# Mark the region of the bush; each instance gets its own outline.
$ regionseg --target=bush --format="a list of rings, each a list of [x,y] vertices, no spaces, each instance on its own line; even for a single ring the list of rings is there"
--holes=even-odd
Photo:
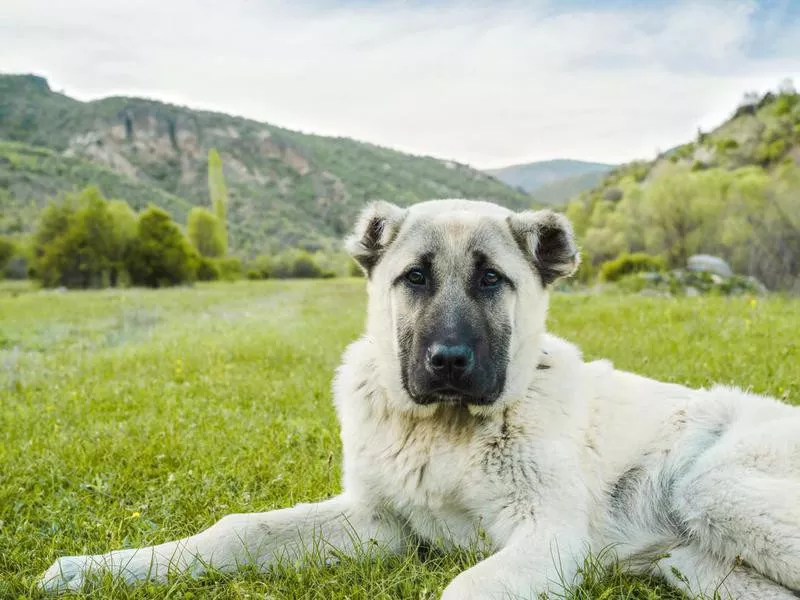
[[[623,197],[623,192],[620,188],[616,187],[611,187],[606,190],[603,195],[603,199],[612,202],[616,202],[620,201]]]
[[[334,277],[333,273],[322,268],[311,254],[302,250],[297,250],[279,255],[274,261],[272,269],[272,276],[276,278],[321,278]]]
[[[272,273],[272,262],[269,256],[260,255],[248,263],[246,267],[247,269],[246,275],[248,279],[257,280],[267,279],[271,277]]]
[[[10,238],[4,237],[0,237],[0,278],[2,278],[5,272],[7,266],[16,253],[16,246]]]
[[[792,110],[800,98],[797,94],[781,94],[777,99],[774,106],[775,114],[777,116],[784,116],[790,114]]]
[[[112,229],[111,243],[108,249],[109,253],[108,257],[111,263],[109,278],[109,286],[114,287],[130,279],[124,266],[126,257],[136,236],[138,217],[131,207],[125,201],[113,200],[108,203],[108,208]]]
[[[70,196],[62,203],[49,205],[42,211],[34,237],[34,271],[37,278],[47,287],[63,286],[83,289],[107,285],[111,271],[115,231],[107,202],[96,188],[90,186],[75,196]]]
[[[301,278],[319,278],[324,276],[324,273],[322,269],[308,252],[299,252],[294,258],[292,265],[292,277]]]
[[[720,152],[724,152],[730,150],[735,150],[740,146],[736,140],[729,138],[718,140],[715,145],[717,150]]]
[[[786,150],[786,143],[781,138],[770,142],[762,142],[756,149],[754,159],[755,161],[763,166],[768,166],[778,161]]]
[[[647,293],[671,296],[682,296],[713,295],[722,296],[745,295],[765,295],[767,291],[763,284],[753,277],[747,277],[736,275],[725,277],[710,273],[681,270],[676,270],[662,273],[641,272],[628,275],[620,279],[618,283],[618,290],[629,293]]]
[[[216,216],[208,210],[202,207],[193,207],[189,214],[187,224],[188,237],[194,246],[202,256],[214,258],[223,256],[225,252],[225,241],[223,227]]]
[[[615,259],[606,262],[601,265],[599,272],[599,276],[602,281],[612,282],[617,281],[623,277],[634,273],[647,272],[661,272],[667,269],[666,261],[661,257],[649,255],[645,253],[623,253]]]
[[[150,287],[159,287],[177,285],[190,282],[195,278],[198,258],[190,243],[165,210],[152,206],[141,214],[137,228],[137,233],[126,261],[128,271],[134,284]]]
[[[28,255],[18,251],[8,261],[4,269],[3,274],[6,278],[16,280],[21,280],[34,277],[35,274],[31,265],[31,261]]]
[[[226,257],[217,259],[216,262],[220,274],[220,278],[229,281],[241,279],[243,271],[242,261],[236,257]]]
[[[200,256],[197,263],[196,275],[197,281],[215,281],[221,279],[221,273],[217,261],[204,256]]]

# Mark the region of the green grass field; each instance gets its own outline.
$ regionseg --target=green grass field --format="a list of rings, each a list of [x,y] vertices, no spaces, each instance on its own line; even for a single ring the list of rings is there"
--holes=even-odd
[[[0,599],[38,597],[33,582],[58,555],[104,552],[116,548],[158,543],[199,531],[227,513],[261,511],[325,497],[339,491],[340,445],[329,385],[343,347],[360,333],[364,320],[363,281],[338,280],[313,282],[268,282],[207,285],[188,290],[45,293],[14,286],[0,289]],[[784,299],[700,298],[670,300],[638,297],[559,295],[552,300],[550,330],[580,344],[589,358],[608,357],[619,367],[661,379],[700,386],[716,382],[734,383],[799,403],[800,301]],[[415,553],[374,563],[347,560],[335,567],[261,574],[248,573],[125,590],[108,581],[84,594],[92,598],[436,598],[449,580],[476,559],[467,553],[454,556],[434,552],[424,558]],[[573,598],[676,598],[658,582],[590,572],[586,586],[570,593]]]

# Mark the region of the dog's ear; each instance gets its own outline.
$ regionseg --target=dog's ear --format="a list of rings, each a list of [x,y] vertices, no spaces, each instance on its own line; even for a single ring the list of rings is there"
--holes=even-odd
[[[548,286],[558,279],[572,275],[579,265],[580,258],[571,224],[565,216],[549,210],[517,212],[507,218],[512,233],[523,252],[537,270],[544,287]]]
[[[376,201],[369,204],[360,214],[354,232],[345,239],[345,247],[350,254],[358,263],[369,277],[372,271],[396,236],[406,216],[406,210],[385,201]]]

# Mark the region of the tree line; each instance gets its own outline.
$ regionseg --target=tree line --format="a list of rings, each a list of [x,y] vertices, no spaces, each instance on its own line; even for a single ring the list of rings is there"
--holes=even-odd
[[[211,210],[198,206],[189,212],[185,229],[175,222],[167,211],[152,204],[138,215],[125,200],[106,199],[95,185],[49,201],[39,214],[36,227],[30,237],[23,240],[0,236],[0,274],[13,278],[33,278],[46,287],[61,287],[81,289],[124,286],[161,287],[180,285],[198,281],[280,278],[313,278],[358,273],[344,256],[315,254],[299,249],[286,250],[276,255],[261,255],[245,260],[228,254],[227,210],[228,195],[219,154],[212,148],[208,161],[208,182]]]
[[[196,281],[280,278],[318,278],[357,273],[348,269],[345,255],[312,254],[301,249],[289,249],[274,255],[261,255],[248,259],[227,255],[225,238],[215,214],[199,206],[190,212],[185,230],[162,208],[151,206],[137,214],[124,200],[106,200],[96,187],[88,187],[81,191],[50,202],[42,209],[33,233],[26,241],[0,236],[0,272],[11,278],[32,278],[46,287],[62,287],[78,289],[126,286],[163,287],[187,284]]]
[[[637,181],[635,177],[622,180],[599,198],[584,197],[570,203],[566,211],[582,241],[584,261],[580,275],[585,281],[594,278],[604,263],[630,253],[644,253],[661,259],[668,268],[683,268],[690,256],[696,254],[713,254],[725,259],[736,273],[755,277],[770,289],[800,292],[800,168],[788,161],[771,171],[758,167],[696,169],[683,165],[672,164],[663,166],[658,174],[647,181]]]

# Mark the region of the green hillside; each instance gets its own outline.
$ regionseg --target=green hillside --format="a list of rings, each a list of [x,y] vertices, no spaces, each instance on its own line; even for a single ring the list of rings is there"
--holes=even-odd
[[[63,193],[78,191],[89,185],[95,185],[117,198],[124,199],[138,211],[152,202],[166,209],[183,223],[191,206],[188,201],[168,193],[153,185],[124,176],[110,169],[83,159],[64,156],[47,148],[0,140],[0,233],[16,233],[26,231],[35,222],[37,215],[48,199]]]
[[[627,252],[643,252],[663,256],[671,267],[684,267],[688,256],[697,253],[715,254],[727,260],[736,272],[757,277],[770,288],[800,291],[800,122],[800,95],[787,83],[780,91],[748,96],[727,121],[709,132],[698,132],[696,139],[666,152],[653,161],[638,161],[615,168],[593,189],[580,194],[565,206],[582,242],[586,260],[585,275],[602,262]]]
[[[514,208],[528,208],[532,198],[489,175],[461,164],[406,154],[344,138],[330,138],[299,133],[244,118],[186,108],[144,99],[116,97],[83,103],[52,91],[45,79],[31,75],[0,75],[0,140],[6,141],[0,148],[0,197],[3,209],[0,234],[17,228],[30,229],[32,216],[46,196],[95,182],[106,196],[125,199],[138,208],[151,201],[166,208],[182,223],[188,206],[209,204],[207,188],[207,157],[210,147],[220,151],[230,195],[229,215],[232,249],[241,254],[255,254],[288,246],[302,246],[312,249],[332,247],[349,228],[358,209],[368,200],[382,198],[406,205],[434,197],[464,197],[489,199]]]

